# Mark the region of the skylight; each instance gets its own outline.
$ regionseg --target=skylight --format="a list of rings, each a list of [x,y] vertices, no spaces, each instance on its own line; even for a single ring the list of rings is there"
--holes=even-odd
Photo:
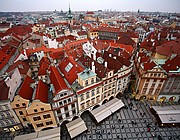
[[[67,66],[65,68],[66,72],[69,72],[73,66],[72,63],[69,62]]]

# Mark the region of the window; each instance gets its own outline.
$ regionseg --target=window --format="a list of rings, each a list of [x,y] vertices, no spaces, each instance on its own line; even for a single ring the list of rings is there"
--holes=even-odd
[[[75,104],[70,105],[73,107],[71,108],[75,108]]]
[[[68,107],[67,106],[64,108],[65,112],[68,111]]]
[[[62,102],[59,102],[59,106],[62,106]]]
[[[153,82],[152,87],[155,87],[155,84]]]
[[[22,106],[26,106],[26,104],[24,103],[22,103]]]
[[[50,125],[54,123],[51,121],[48,122],[46,122],[46,125]]]
[[[42,123],[38,124],[35,125],[38,127],[43,127],[45,125]]]
[[[16,107],[19,107],[21,105],[17,104],[16,103]]]
[[[62,112],[59,110],[57,110],[57,114],[60,114]]]
[[[88,80],[86,80],[85,83],[85,85],[88,85]]]
[[[37,112],[37,109],[34,109],[34,112]]]
[[[68,101],[69,104],[71,102],[71,98],[69,98]]]
[[[147,84],[146,82],[144,87],[148,87],[148,82]]]
[[[20,113],[18,114],[23,115],[23,112],[21,111],[18,112]]]
[[[24,120],[22,121],[27,121],[27,119],[25,118],[21,118]]]
[[[84,95],[82,93],[81,97],[81,101],[85,100],[84,99]]]
[[[88,108],[90,105],[90,100],[89,99],[86,103]]]
[[[46,119],[51,117],[50,114],[45,114],[47,115],[43,115],[43,118]]]
[[[81,103],[81,108],[84,109],[85,109],[84,102],[82,105]]]
[[[154,79],[153,82],[156,82],[158,80]]]
[[[33,119],[34,121],[41,120],[41,117],[39,116],[35,117],[33,117]]]
[[[89,96],[89,92],[86,93],[86,98],[87,98],[91,97]]]
[[[99,93],[99,87],[97,87],[97,93]]]
[[[59,120],[62,120],[62,116],[60,116],[62,115],[58,116]]]
[[[41,108],[41,111],[44,111],[44,108]]]
[[[64,100],[64,104],[67,104],[67,102],[68,101]]]
[[[73,114],[76,114],[76,110],[74,108],[72,111]]]
[[[93,88],[92,92],[92,96],[91,94],[92,98],[95,94],[95,90]]]
[[[91,84],[95,83],[94,82],[94,78],[91,79]]]
[[[69,117],[69,112],[67,112],[66,115],[66,117]]]

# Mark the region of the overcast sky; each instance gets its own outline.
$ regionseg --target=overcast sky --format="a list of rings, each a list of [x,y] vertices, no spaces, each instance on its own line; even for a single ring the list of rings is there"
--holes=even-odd
[[[17,11],[15,12],[24,11],[54,11],[55,9],[58,11],[62,10],[67,12],[69,4],[70,3],[72,11],[81,11],[102,10],[109,9],[121,11],[136,11],[139,9],[142,11],[149,11],[170,12],[179,12],[180,14],[180,0],[0,0],[0,11]]]

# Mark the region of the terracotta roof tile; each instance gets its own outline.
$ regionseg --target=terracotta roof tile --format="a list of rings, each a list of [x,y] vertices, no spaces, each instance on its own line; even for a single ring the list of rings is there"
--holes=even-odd
[[[59,67],[60,70],[64,75],[66,79],[69,83],[70,84],[71,84],[78,78],[77,73],[79,73],[83,71],[83,67],[78,64],[70,55],[69,57],[65,57],[61,62],[58,67]],[[70,70],[67,69],[67,68],[70,64],[71,66]]]
[[[53,83],[53,85],[55,89],[54,97],[57,93],[58,93],[58,91],[65,89],[69,89],[66,84],[63,78],[60,74],[58,70],[58,69],[53,66],[50,66],[50,77],[49,75],[52,85]]]
[[[48,87],[44,82],[40,80],[38,83],[36,90],[36,93],[35,100],[39,99],[40,101],[44,103],[48,103]]]
[[[23,98],[29,100],[33,99],[32,98],[33,92],[33,88],[30,87],[31,84],[34,83],[34,80],[30,79],[32,78],[28,76],[27,75],[20,89],[18,94]]]
[[[144,65],[144,69],[145,71],[153,69],[156,65],[153,61],[151,62],[145,62]]]

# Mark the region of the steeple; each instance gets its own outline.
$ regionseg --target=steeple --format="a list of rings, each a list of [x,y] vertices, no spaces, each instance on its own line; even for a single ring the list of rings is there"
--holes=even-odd
[[[70,7],[70,3],[69,5],[68,18],[71,19],[72,19],[72,15]]]

